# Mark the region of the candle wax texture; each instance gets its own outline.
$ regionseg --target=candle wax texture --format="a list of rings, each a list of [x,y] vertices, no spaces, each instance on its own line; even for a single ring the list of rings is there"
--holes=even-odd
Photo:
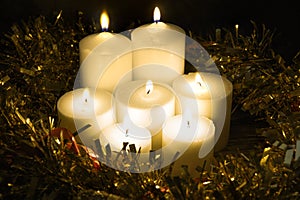
[[[151,134],[149,130],[148,129],[132,125],[128,126],[123,124],[118,123],[120,124],[114,124],[104,129],[100,135],[100,140],[103,145],[105,145],[110,144],[112,152],[113,151],[119,152],[122,148],[123,146],[123,142],[127,142],[130,144],[135,144],[137,151],[141,146],[141,152],[144,153],[149,153],[151,146]]]
[[[79,76],[80,82],[81,87],[91,87],[103,89],[113,92],[118,85],[132,80],[132,50],[131,41],[125,36],[121,34],[116,34],[105,32],[89,35],[82,39],[79,44],[80,60],[81,64],[79,72]]]
[[[110,92],[103,90],[97,90],[89,88],[78,88],[68,92],[61,96],[57,102],[58,116],[60,123],[59,125],[68,129],[72,132],[74,132],[83,127],[89,124],[92,126],[79,134],[81,141],[90,143],[91,138],[98,138],[100,130],[114,123],[114,117],[113,100],[114,100],[113,96]]]
[[[215,138],[216,142],[215,151],[219,151],[225,147],[228,141],[230,128],[231,105],[232,103],[232,89],[233,91],[232,83],[226,78],[216,74],[210,73],[205,73],[199,72],[202,79],[200,83],[196,81],[196,75],[199,73],[193,73],[185,74],[177,78],[173,83],[173,88],[179,100],[176,104],[176,113],[178,114],[186,112],[190,112],[194,116],[204,116],[210,119],[214,122],[216,129],[216,134]]]
[[[97,33],[89,35],[80,40],[79,44],[80,52],[80,64],[82,64],[84,60],[88,57],[91,52],[92,54],[93,49],[97,47],[97,46],[114,37],[115,34],[114,33],[106,32],[100,32],[102,33]]]
[[[188,165],[192,175],[195,173],[195,168],[199,165],[201,168],[204,162],[204,161],[208,162],[212,159],[213,153],[214,140],[215,132],[215,127],[212,121],[205,117],[195,117],[184,115],[176,115],[168,120],[164,125],[163,130],[162,139],[163,137],[163,147],[162,149],[164,161],[167,165],[171,162],[175,154],[178,152],[179,156],[175,163],[173,170],[173,175],[179,175],[181,165]]]
[[[139,126],[146,127],[151,127],[151,125],[162,125],[165,119],[174,115],[175,111],[175,97],[173,93],[171,88],[166,85],[159,83],[153,83],[153,90],[150,92],[146,91],[146,80],[140,80],[138,81],[132,81],[122,85],[118,88],[115,94],[117,108],[117,120],[121,122],[127,115],[131,121],[135,124]]]
[[[123,143],[126,142],[128,143],[128,146],[134,144],[137,152],[141,147],[141,150],[139,154],[139,158],[135,161],[139,163],[141,172],[149,171],[145,164],[149,161],[149,154],[151,147],[151,134],[149,130],[145,128],[135,126],[132,124],[123,123],[119,124],[114,124],[104,129],[100,135],[99,139],[102,146],[105,147],[110,146],[111,152],[110,158],[110,162],[104,163],[111,167],[118,170],[122,170],[124,163],[122,164],[123,160],[122,156],[120,157],[120,153],[123,147]],[[132,153],[127,152],[131,157],[135,157],[136,153],[132,152]]]
[[[144,127],[149,129],[152,135],[152,148],[156,150],[161,148],[161,129],[163,124],[165,120],[169,118],[175,114],[175,97],[173,93],[172,88],[167,85],[160,83],[153,83],[153,88],[150,92],[146,90],[146,82],[148,81],[142,80],[134,81],[124,84],[118,88],[115,94],[116,104],[117,121],[122,122],[126,117],[134,124],[138,126]]]
[[[171,85],[173,80],[179,75],[184,74],[185,46],[185,42],[186,36],[184,30],[176,25],[163,23],[162,21],[157,23],[147,24],[139,27],[133,30],[131,34],[133,49],[133,80],[138,80],[149,79],[153,81],[165,83]]]

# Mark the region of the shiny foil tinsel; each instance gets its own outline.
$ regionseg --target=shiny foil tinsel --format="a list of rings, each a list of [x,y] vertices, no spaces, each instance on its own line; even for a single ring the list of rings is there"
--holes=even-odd
[[[182,167],[182,175],[178,177],[170,177],[170,168],[164,169],[145,174],[133,174],[114,170],[101,164],[96,167],[90,154],[82,148],[73,151],[69,142],[61,133],[59,137],[52,137],[51,132],[57,125],[56,102],[61,95],[72,89],[76,74],[79,67],[79,55],[78,42],[82,38],[98,29],[93,21],[84,21],[84,13],[78,12],[76,25],[64,23],[62,11],[57,15],[50,19],[43,16],[37,17],[11,27],[11,31],[1,37],[0,68],[1,111],[0,120],[0,158],[0,199],[80,199],[84,198],[95,199],[260,199],[299,199],[300,186],[299,181],[300,177],[299,159],[295,161],[296,142],[300,137],[300,70],[300,53],[296,55],[291,65],[287,65],[282,58],[271,49],[273,33],[263,25],[259,27],[253,22],[253,32],[246,36],[232,34],[230,30],[222,29],[223,37],[216,42],[213,36],[208,40],[193,35],[208,51],[221,72],[225,76],[234,83],[234,109],[242,109],[270,126],[257,130],[255,134],[265,139],[251,149],[243,151],[238,148],[229,151],[217,153],[210,171],[199,170],[199,178],[191,178],[186,167]],[[191,52],[198,50],[191,46],[187,49]]]

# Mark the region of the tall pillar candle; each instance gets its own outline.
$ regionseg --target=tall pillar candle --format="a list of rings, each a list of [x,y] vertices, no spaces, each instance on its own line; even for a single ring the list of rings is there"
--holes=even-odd
[[[79,75],[80,83],[81,87],[92,87],[104,89],[113,92],[119,83],[127,82],[132,80],[132,61],[131,42],[129,38],[121,34],[112,33],[103,31],[104,32],[89,35],[80,40],[79,45],[80,60],[81,66],[80,65]],[[104,30],[108,29],[108,24],[109,20],[107,14],[103,13],[101,16],[101,21],[102,29]]]
[[[152,146],[153,150],[157,150],[161,148],[161,128],[166,119],[172,117],[175,113],[175,97],[171,87],[165,84],[159,83],[154,83],[151,81],[141,80],[136,81],[132,81],[124,84],[117,88],[115,95],[116,103],[116,113],[118,122],[122,122],[128,117],[130,121],[134,124],[138,126],[145,127],[149,129],[152,135]]]
[[[96,90],[89,88],[79,88],[73,90],[66,93],[60,97],[57,103],[58,117],[60,127],[64,127],[68,129],[73,133],[89,124],[90,127],[79,134],[79,138],[77,137],[75,138],[82,141],[87,147],[87,144],[92,144],[94,139],[99,137],[100,130],[108,126],[113,124],[115,122],[113,104],[113,96],[110,92],[100,89]]]
[[[209,148],[214,145],[215,127],[212,121],[205,117],[185,117],[185,115],[176,115],[168,120],[164,125],[162,130],[163,146],[162,150],[164,163],[170,163],[174,162],[172,173],[173,177],[179,175],[182,170],[182,165],[188,165],[188,170],[192,177],[196,177],[199,176],[199,172],[195,171],[197,167],[203,167],[207,170],[209,169],[210,163],[213,157],[213,149]],[[177,158],[173,162],[173,158],[176,153],[178,153]]]
[[[216,128],[215,141],[215,151],[219,151],[223,149],[227,144],[229,136],[230,128],[231,111],[232,99],[232,93],[233,89],[232,84],[229,80],[222,76],[216,74],[210,73],[203,73],[191,73],[183,75],[177,78],[173,83],[173,88],[175,92],[178,96],[179,101],[176,105],[176,113],[184,113],[187,109],[193,115],[204,116],[210,119],[214,122]]]
[[[160,13],[157,7],[154,12],[154,23],[150,24],[143,25],[137,28],[132,31],[131,36],[133,47],[133,80],[140,80],[149,79],[154,81],[159,82],[165,83],[171,85],[173,80],[180,75],[184,73],[185,49],[185,41],[186,37],[185,32],[182,28],[172,24],[161,22],[159,22],[160,18]]]

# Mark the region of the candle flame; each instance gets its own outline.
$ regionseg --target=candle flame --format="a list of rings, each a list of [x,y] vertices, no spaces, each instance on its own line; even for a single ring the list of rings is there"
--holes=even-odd
[[[204,83],[202,79],[200,74],[198,73],[197,73],[195,78],[195,82],[199,84],[201,88],[202,87],[204,86]]]
[[[237,25],[236,23],[235,28],[238,29],[239,27],[238,23]]]
[[[100,17],[100,21],[101,25],[103,31],[106,31],[108,29],[109,25],[109,19],[108,15],[106,11],[103,11]]]
[[[82,98],[85,103],[88,103],[89,95],[90,97],[89,90],[87,89],[88,88],[84,89],[83,93]]]
[[[150,94],[153,90],[153,84],[151,80],[148,80],[146,84],[146,94]]]
[[[160,21],[161,15],[160,11],[158,7],[155,7],[153,16],[154,22],[156,22]]]

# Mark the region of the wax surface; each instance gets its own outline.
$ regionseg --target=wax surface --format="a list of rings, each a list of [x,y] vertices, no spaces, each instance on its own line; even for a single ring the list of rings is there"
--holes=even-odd
[[[85,118],[91,117],[94,115],[96,115],[107,112],[112,106],[113,96],[108,92],[104,90],[96,90],[84,88],[80,88],[66,93],[59,99],[57,104],[58,110],[68,117]],[[86,90],[90,91],[86,95],[85,97],[85,90]]]
[[[98,138],[101,130],[102,129],[114,123],[115,119],[114,108],[113,110],[114,100],[113,96],[110,92],[103,90],[97,90],[89,88],[80,88],[68,92],[61,96],[57,103],[58,114],[59,122],[59,126],[64,127],[68,129],[73,133],[78,130],[87,125],[90,125],[90,127],[82,132],[76,139],[80,142],[84,143],[87,146],[91,146],[93,143],[93,139]]]
[[[176,115],[168,120],[164,125],[162,132],[163,147],[162,149],[164,161],[164,165],[167,165],[173,162],[173,158],[176,153],[178,153],[178,159],[174,161],[174,165],[172,175],[179,175],[181,170],[181,165],[185,165],[189,166],[189,170],[192,176],[197,176],[196,167],[202,166],[205,161],[208,165],[212,158],[214,145],[215,127],[212,121],[205,117],[200,117],[196,118],[191,116],[181,115]]]
[[[167,103],[173,100],[174,99],[174,95],[169,89],[164,86],[160,84],[154,83],[153,85],[153,89],[151,92],[147,93],[146,88],[146,84],[143,83],[145,81],[139,83],[141,83],[142,84],[136,84],[139,82],[134,82],[126,84],[127,85],[118,90],[118,100],[119,100],[123,103],[128,103],[129,108],[130,107],[139,108],[150,108],[157,105],[162,105]]]
[[[79,44],[80,54],[80,63],[82,63],[92,51],[93,49],[102,43],[110,39],[115,35],[114,33],[106,32],[100,32],[102,33],[97,33],[89,35],[80,40]],[[106,54],[108,54],[107,52]]]
[[[147,94],[146,85],[147,80],[141,80],[137,81],[132,81],[122,85],[117,89],[115,94],[117,119],[121,123],[127,116],[134,123],[139,126],[146,127],[151,126],[148,128],[157,130],[161,129],[161,126],[165,119],[170,117],[174,115],[175,111],[175,97],[172,88],[164,84],[153,83],[153,90]]]
[[[198,73],[191,73],[180,76],[173,82],[173,88],[181,95],[188,97],[200,99],[212,99],[223,98],[232,92],[232,85],[230,81],[224,77],[221,76],[216,74],[210,73],[201,73],[202,72],[199,73],[202,79],[202,86],[201,86],[195,81],[196,79],[196,74]]]
[[[119,151],[121,150],[123,146],[123,142],[127,142],[130,144],[135,144],[135,145],[138,150],[140,146],[141,148],[142,153],[149,153],[151,145],[151,136],[150,131],[146,129],[141,127],[133,126],[132,125],[128,127],[128,126],[120,124],[113,124],[103,130],[100,136],[100,141],[102,141],[104,145],[109,144],[110,144],[113,151]]]
[[[210,119],[214,122],[216,128],[216,132],[215,141],[216,139],[215,151],[219,151],[223,149],[226,145],[228,141],[230,129],[231,110],[232,102],[232,93],[233,89],[232,84],[228,79],[219,75],[211,73],[205,73],[199,72],[202,79],[201,87],[196,81],[196,73],[191,73],[180,76],[173,82],[173,88],[179,100],[176,103],[176,114],[179,114],[189,112],[194,116],[204,116]]]
[[[93,34],[83,38],[80,42],[79,48],[81,64],[78,77],[79,81],[81,87],[88,87],[108,90],[113,93],[116,88],[118,84],[121,84],[132,80],[132,46],[131,42],[129,38],[121,34],[115,34],[103,32],[99,34]]]
[[[152,149],[159,149],[161,146],[161,129],[164,122],[175,114],[175,97],[172,88],[165,84],[153,83],[153,90],[147,94],[146,85],[147,80],[140,80],[138,81],[133,81],[126,83],[122,85],[117,89],[115,93],[116,105],[117,121],[121,123],[124,119],[128,119],[135,125],[147,128],[150,130],[152,137]]]
[[[133,65],[133,80],[137,80],[150,79],[154,81],[165,83],[171,85],[173,80],[179,75],[184,74],[185,46],[185,42],[186,36],[184,30],[176,25],[163,23],[162,21],[157,23],[147,24],[139,27],[133,30],[131,34],[132,43],[133,47],[133,55],[132,59]]]

